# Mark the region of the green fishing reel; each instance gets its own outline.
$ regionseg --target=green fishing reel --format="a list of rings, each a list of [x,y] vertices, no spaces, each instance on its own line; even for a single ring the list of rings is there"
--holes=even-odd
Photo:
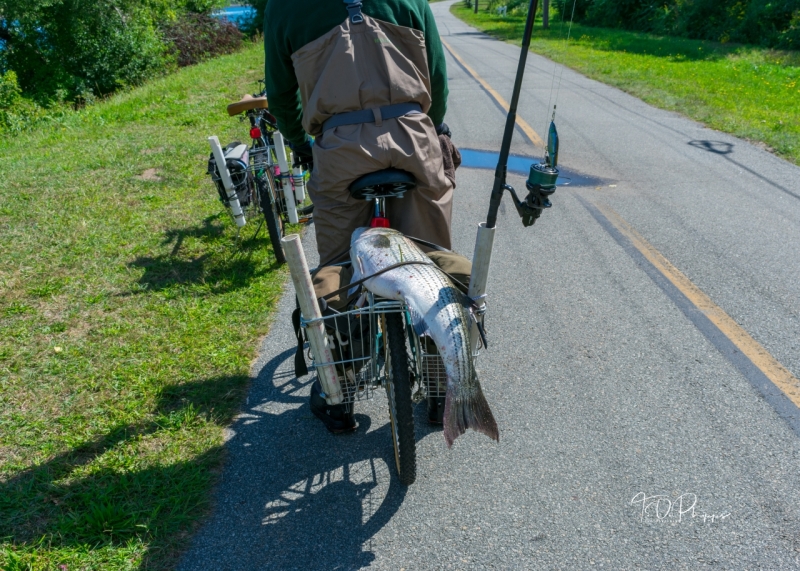
[[[513,188],[507,185],[506,189],[510,191],[516,208],[523,221],[525,227],[532,226],[540,216],[543,210],[552,206],[549,197],[555,192],[559,171],[557,167],[558,160],[559,144],[558,134],[554,121],[551,121],[548,133],[545,162],[532,165],[526,185],[529,193],[524,201],[519,200]]]

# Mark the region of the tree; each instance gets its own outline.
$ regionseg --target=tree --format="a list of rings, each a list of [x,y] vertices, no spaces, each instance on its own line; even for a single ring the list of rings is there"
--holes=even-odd
[[[96,95],[105,95],[127,85],[135,85],[170,66],[174,59],[160,32],[160,26],[175,20],[186,12],[207,11],[222,4],[222,0],[0,0],[0,38],[5,46],[0,52],[0,71],[14,70],[24,93],[40,101],[55,99],[86,100]]]
[[[569,20],[573,4],[575,1],[575,21],[596,26],[619,28],[717,41],[744,43],[773,47],[796,49],[800,48],[800,0],[554,0],[562,19]]]

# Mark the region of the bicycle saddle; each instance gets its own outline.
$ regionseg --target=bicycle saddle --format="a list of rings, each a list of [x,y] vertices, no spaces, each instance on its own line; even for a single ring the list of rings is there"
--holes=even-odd
[[[364,175],[354,181],[349,187],[349,191],[354,198],[369,200],[376,198],[402,197],[404,193],[413,189],[416,185],[416,181],[415,177],[406,171],[394,168],[389,168]]]
[[[268,102],[266,97],[255,97],[245,94],[240,101],[228,105],[227,109],[229,116],[234,116],[246,111],[253,109],[268,109]]]

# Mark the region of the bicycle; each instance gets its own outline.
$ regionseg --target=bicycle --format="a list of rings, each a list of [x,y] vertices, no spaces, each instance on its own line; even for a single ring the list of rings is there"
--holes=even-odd
[[[378,298],[361,285],[354,296],[358,298],[353,307],[345,311],[337,311],[323,303],[319,306],[320,316],[307,318],[301,311],[296,325],[306,331],[309,345],[313,346],[310,329],[319,324],[324,326],[332,358],[328,360],[313,354],[313,349],[309,349],[312,365],[319,377],[321,368],[335,371],[342,397],[341,403],[347,405],[373,397],[375,388],[382,387],[386,390],[390,416],[390,423],[396,467],[401,483],[411,485],[416,479],[416,447],[413,410],[414,404],[426,399],[429,420],[441,423],[446,391],[446,377],[444,364],[434,344],[414,331],[408,309],[403,302]],[[352,197],[374,201],[375,206],[371,226],[389,227],[389,221],[385,214],[385,198],[399,198],[415,187],[416,181],[409,173],[395,169],[388,169],[363,176],[350,185]],[[302,272],[308,277],[307,290],[313,295],[310,276],[304,261],[298,263],[296,253],[288,260],[294,281]],[[299,251],[295,237],[290,237],[292,252]],[[294,282],[299,299],[303,287]],[[352,262],[341,262],[340,266],[347,266]],[[477,349],[471,357],[477,357]]]
[[[221,148],[216,137],[209,138],[212,150],[207,169],[218,192],[220,200],[230,213],[240,232],[242,227],[260,211],[266,224],[277,263],[285,263],[286,259],[281,244],[287,225],[310,221],[313,205],[302,206],[306,199],[305,192],[306,173],[298,162],[292,160],[292,151],[287,151],[285,142],[277,127],[277,120],[269,111],[265,90],[252,96],[246,94],[242,99],[227,106],[229,116],[239,116],[242,121],[249,120],[251,146],[235,141]],[[216,166],[223,161],[226,168],[221,170]],[[260,231],[261,222],[256,229],[255,236]]]

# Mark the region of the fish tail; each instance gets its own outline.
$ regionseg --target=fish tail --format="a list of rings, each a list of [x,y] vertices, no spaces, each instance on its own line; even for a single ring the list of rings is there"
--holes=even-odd
[[[444,436],[449,449],[457,437],[465,433],[466,429],[470,428],[487,436],[499,442],[499,433],[496,421],[479,385],[465,394],[458,394],[462,391],[457,391],[454,386],[448,383],[443,421]]]

